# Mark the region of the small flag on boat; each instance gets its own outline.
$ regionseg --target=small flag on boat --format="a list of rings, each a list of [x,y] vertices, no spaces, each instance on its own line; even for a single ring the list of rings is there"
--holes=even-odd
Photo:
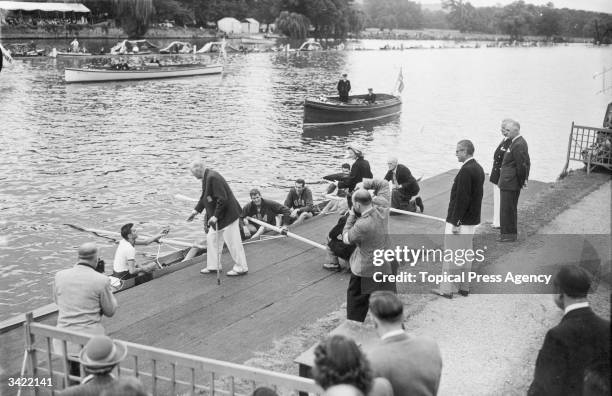
[[[398,77],[397,87],[397,91],[400,93],[402,92],[404,88],[403,77],[402,69],[400,67],[400,71]]]

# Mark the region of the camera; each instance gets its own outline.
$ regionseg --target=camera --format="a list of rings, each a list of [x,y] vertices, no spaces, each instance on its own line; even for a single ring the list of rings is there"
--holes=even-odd
[[[103,259],[99,258],[98,259],[95,270],[96,271],[100,273],[104,273],[105,271],[105,262]]]

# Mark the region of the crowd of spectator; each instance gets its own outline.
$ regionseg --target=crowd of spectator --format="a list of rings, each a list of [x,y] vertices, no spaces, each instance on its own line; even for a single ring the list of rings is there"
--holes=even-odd
[[[71,17],[43,17],[36,15],[21,15],[17,16],[7,16],[2,22],[3,25],[19,27],[29,27],[34,28],[38,27],[53,26],[78,25],[87,25],[89,22],[85,16],[80,16],[76,15]]]

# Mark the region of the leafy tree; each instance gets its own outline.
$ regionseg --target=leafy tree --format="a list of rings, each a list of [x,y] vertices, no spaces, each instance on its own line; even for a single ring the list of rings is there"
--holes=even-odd
[[[278,30],[291,38],[305,38],[307,35],[308,29],[310,25],[308,18],[301,14],[293,12],[282,11],[278,17],[275,22],[277,29]]]
[[[171,20],[180,25],[186,25],[195,23],[193,11],[189,10],[186,5],[177,0],[152,0],[156,11],[156,20],[159,21]]]
[[[369,19],[369,26],[392,29],[419,29],[423,27],[423,14],[420,5],[414,2],[406,0],[365,0],[364,5],[364,10]]]
[[[479,27],[483,23],[479,20],[480,16],[476,8],[469,2],[465,3],[461,0],[448,0],[443,3],[443,8],[449,11],[447,18],[452,27],[461,31],[461,32],[478,31]]]
[[[548,38],[552,38],[553,36],[558,35],[561,31],[560,20],[560,16],[559,11],[555,9],[553,3],[549,2],[545,7],[541,8],[540,14],[537,23],[537,34],[545,36]]]
[[[503,7],[498,18],[498,23],[502,33],[509,35],[511,40],[521,40],[523,36],[529,34],[534,20],[534,11],[533,6],[529,7],[524,1],[520,0]]]
[[[155,9],[153,4],[153,0],[112,0],[116,17],[119,21],[122,28],[129,38],[140,38],[144,36],[147,31],[155,13]]]

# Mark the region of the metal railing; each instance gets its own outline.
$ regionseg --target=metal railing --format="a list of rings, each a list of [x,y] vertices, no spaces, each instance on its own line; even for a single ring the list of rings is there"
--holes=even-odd
[[[576,125],[572,123],[568,146],[566,163],[561,175],[566,175],[570,160],[583,162],[587,168],[587,175],[596,165],[612,171],[612,129],[600,128]]]
[[[267,386],[277,391],[280,395],[293,395],[299,393],[319,394],[323,392],[312,379],[191,355],[129,342],[125,342],[128,353],[126,359],[116,366],[113,372],[115,376],[136,376],[153,395],[249,395],[259,386]],[[26,345],[24,360],[28,378],[35,378],[46,385],[27,388],[37,395],[51,395],[84,377],[83,367],[80,376],[70,375],[70,362],[77,360],[68,354],[70,344],[85,345],[92,336],[34,322],[31,313],[27,313],[24,326]]]

